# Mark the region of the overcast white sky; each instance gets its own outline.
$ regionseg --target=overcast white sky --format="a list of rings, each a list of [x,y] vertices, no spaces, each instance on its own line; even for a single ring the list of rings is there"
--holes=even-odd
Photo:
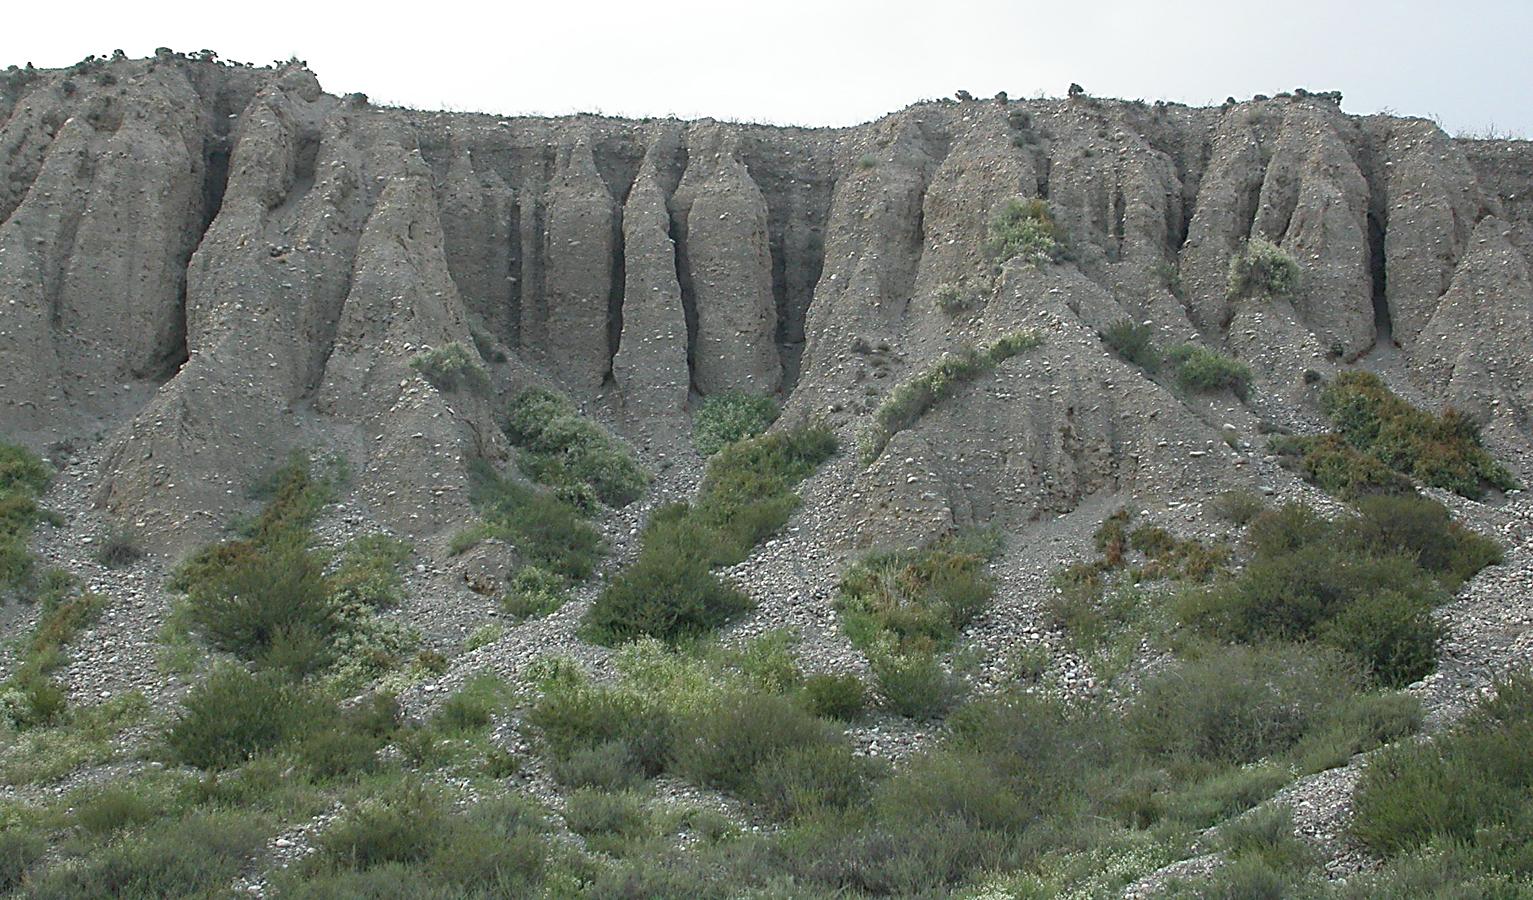
[[[1436,116],[1450,132],[1495,130],[1533,138],[1533,0],[1214,2],[1210,0],[1051,0],[1047,2],[984,0],[760,0],[750,3],[692,0],[502,3],[163,2],[10,2],[0,21],[0,66],[27,61],[52,68],[119,48],[141,57],[161,45],[188,52],[210,47],[226,58],[259,63],[295,56],[308,61],[328,91],[364,91],[377,102],[511,114],[595,111],[618,115],[681,115],[806,124],[852,124],[927,98],[965,89],[980,97],[1006,89],[1012,96],[1059,95],[1074,81],[1095,95],[1208,103],[1295,88],[1344,91],[1344,110]]]

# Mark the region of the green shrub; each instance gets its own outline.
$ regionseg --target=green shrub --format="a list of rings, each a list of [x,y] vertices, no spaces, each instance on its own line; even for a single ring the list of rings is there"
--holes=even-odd
[[[219,571],[210,569],[198,577],[199,584],[188,594],[187,618],[213,647],[249,660],[259,660],[277,644],[289,649],[296,641],[320,654],[326,653],[326,641],[338,628],[324,574],[324,561],[295,538],[236,558]],[[299,659],[305,667],[318,668],[325,660]]]
[[[543,682],[543,692],[527,714],[527,720],[537,731],[542,742],[556,763],[566,765],[565,773],[577,780],[581,767],[572,765],[578,754],[600,751],[605,754],[616,754],[612,747],[621,747],[623,765],[636,775],[653,776],[663,770],[670,754],[674,728],[669,711],[652,699],[630,691],[593,685],[583,677],[564,670]],[[582,760],[582,766],[594,764],[598,760]]]
[[[33,571],[33,560],[28,544],[34,529],[43,514],[35,501],[47,488],[51,478],[50,470],[38,457],[19,445],[0,441],[0,585],[12,589],[19,589],[28,585]]]
[[[451,734],[460,734],[479,730],[489,725],[493,716],[508,705],[510,697],[509,687],[500,679],[489,673],[479,673],[469,679],[443,703],[433,719],[433,724],[441,731]]]
[[[501,601],[502,609],[508,614],[520,620],[548,615],[562,607],[568,600],[568,591],[565,579],[558,575],[535,566],[522,566],[514,574]]]
[[[1321,403],[1337,434],[1353,449],[1416,481],[1478,500],[1488,486],[1503,491],[1517,486],[1514,477],[1485,452],[1476,423],[1451,409],[1439,417],[1418,409],[1391,392],[1377,375],[1368,372],[1350,371],[1339,374],[1322,392]]]
[[[1414,490],[1410,480],[1373,456],[1359,452],[1337,435],[1327,434],[1322,436],[1280,438],[1269,442],[1269,449],[1278,456],[1298,459],[1298,469],[1305,480],[1342,499],[1353,500],[1369,495],[1409,493]]]
[[[235,766],[260,753],[271,750],[299,736],[320,713],[299,689],[271,673],[253,674],[238,666],[226,665],[215,669],[205,680],[193,688],[182,701],[180,714],[164,736],[168,747],[178,761],[204,769],[222,769]]]
[[[230,811],[197,813],[109,844],[77,864],[55,866],[29,883],[27,896],[44,900],[90,897],[210,897],[226,890],[267,837],[259,821],[246,814]]]
[[[381,797],[368,799],[347,811],[339,820],[317,836],[316,845],[330,864],[356,869],[364,869],[388,863],[419,863],[432,855],[449,835],[449,809],[443,799],[434,791],[418,783],[406,783]]]
[[[1001,262],[1020,257],[1025,264],[1036,267],[1065,258],[1065,245],[1063,233],[1053,220],[1046,202],[1040,199],[1013,199],[1004,206],[989,224],[985,251],[991,258]]]
[[[1301,273],[1297,261],[1279,247],[1260,237],[1251,237],[1230,260],[1228,278],[1228,294],[1231,299],[1251,297],[1290,298],[1297,293],[1301,282]]]
[[[431,384],[444,393],[455,393],[461,388],[480,395],[488,395],[492,389],[490,380],[477,357],[459,342],[452,342],[442,347],[430,349],[416,354],[410,361],[410,367],[423,375]]]
[[[858,806],[869,798],[874,784],[883,773],[876,761],[855,755],[843,744],[816,743],[787,750],[758,764],[754,770],[748,794],[768,816],[778,819],[792,819],[813,815],[828,809],[845,809]]]
[[[1243,571],[1202,591],[1187,592],[1176,601],[1181,620],[1219,638],[1249,642],[1267,639],[1318,640],[1351,653],[1382,684],[1396,686],[1412,682],[1432,671],[1440,633],[1430,614],[1467,577],[1500,557],[1499,546],[1455,524],[1442,506],[1428,498],[1409,496],[1367,498],[1359,504],[1359,515],[1329,522],[1301,503],[1265,512],[1252,519],[1247,538],[1255,553]]]
[[[969,622],[986,608],[994,591],[994,583],[984,567],[1000,548],[996,533],[985,531],[967,531],[935,541],[918,550],[873,555],[855,565],[842,580],[836,604],[845,629],[854,644],[866,650],[883,641],[899,651],[929,651],[946,647]]]
[[[1184,390],[1200,392],[1214,392],[1228,389],[1241,399],[1247,398],[1253,377],[1250,368],[1243,363],[1204,347],[1185,343],[1167,351],[1166,358],[1172,365],[1177,382]]]
[[[1248,489],[1233,489],[1219,494],[1211,502],[1212,511],[1220,518],[1238,525],[1246,525],[1267,508],[1267,503],[1261,495]]]
[[[763,434],[779,416],[779,406],[772,396],[730,391],[710,396],[704,400],[694,420],[693,441],[698,453],[705,457],[711,457],[728,444]]]
[[[48,849],[48,841],[41,832],[20,825],[12,825],[0,830],[0,890],[8,894],[19,889],[33,865],[43,858]]]
[[[1236,646],[1220,649],[1201,659],[1185,662],[1147,680],[1128,713],[1127,722],[1136,744],[1149,753],[1235,764],[1250,763],[1291,748],[1334,706],[1356,691],[1357,677],[1340,655],[1319,650],[1272,645],[1261,647]]]
[[[1314,851],[1295,833],[1291,808],[1279,805],[1269,805],[1228,823],[1218,830],[1218,845],[1227,857],[1234,859],[1253,857],[1276,869],[1283,870],[1302,869],[1316,862]]]
[[[573,580],[581,580],[589,576],[604,549],[600,533],[573,508],[548,492],[533,489],[498,474],[484,461],[478,460],[470,465],[472,500],[488,526],[482,536],[499,536],[514,544],[522,559],[528,564]]]
[[[878,688],[891,710],[901,715],[917,719],[930,719],[943,715],[955,705],[964,693],[961,680],[947,672],[931,652],[902,652],[876,651],[870,655],[870,663]]]
[[[803,683],[801,696],[807,709],[815,716],[843,721],[852,721],[859,717],[864,710],[866,702],[866,689],[861,679],[854,675],[848,674],[835,675],[822,674],[808,677]]]
[[[612,793],[588,789],[579,789],[570,794],[565,804],[564,817],[571,831],[586,838],[588,846],[594,851],[620,855],[635,843],[654,836],[656,830],[653,822],[644,809],[641,799],[630,793]]]
[[[1453,590],[1487,566],[1501,563],[1503,556],[1502,549],[1495,541],[1477,534],[1453,521],[1447,507],[1429,498],[1411,494],[1395,496],[1373,496],[1361,498],[1357,504],[1358,518],[1344,522],[1348,542],[1377,555],[1409,555],[1424,569],[1437,576],[1446,589]]]
[[[73,822],[92,836],[107,836],[161,817],[165,813],[164,803],[158,803],[144,792],[116,784],[109,784],[90,793],[74,807]]]
[[[783,526],[799,503],[792,489],[836,450],[835,435],[821,425],[806,425],[728,444],[712,458],[695,504],[672,504],[655,511],[641,536],[641,550],[635,562],[608,582],[584,620],[587,636],[600,643],[613,644],[648,635],[672,642],[711,631],[750,607],[747,596],[716,578],[710,568],[742,562],[756,545]]]
[[[751,787],[757,767],[767,760],[793,749],[824,744],[831,741],[825,726],[804,710],[782,697],[731,693],[719,698],[717,702],[686,716],[679,725],[672,755],[677,772],[701,784],[742,795]]]
[[[1450,841],[1464,848],[1485,868],[1525,877],[1533,876],[1533,858],[1526,841],[1533,818],[1533,681],[1526,673],[1499,684],[1495,698],[1485,702],[1453,730],[1431,742],[1395,745],[1370,760],[1355,794],[1355,834],[1373,850],[1387,857]]]
[[[534,388],[523,391],[512,400],[505,430],[512,443],[522,449],[519,465],[528,476],[560,493],[588,491],[603,503],[615,507],[624,506],[641,497],[648,483],[648,475],[629,452],[607,431],[579,413],[567,398],[543,389]]]
[[[872,423],[863,434],[861,455],[864,463],[870,463],[878,457],[894,435],[912,426],[929,410],[1005,360],[1041,345],[1042,339],[1036,332],[1028,330],[1005,335],[985,348],[965,347],[958,352],[945,354],[931,367],[893,389],[874,412]]]
[[[1160,354],[1153,344],[1153,328],[1147,323],[1142,324],[1126,318],[1112,323],[1101,334],[1102,339],[1120,358],[1149,372],[1154,373],[1160,365]]]

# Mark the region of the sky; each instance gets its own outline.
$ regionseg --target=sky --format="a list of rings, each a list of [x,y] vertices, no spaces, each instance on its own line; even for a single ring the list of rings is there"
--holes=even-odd
[[[376,103],[509,114],[559,114],[583,111],[629,116],[670,115],[811,125],[849,125],[962,89],[984,98],[1004,89],[1013,97],[1061,96],[1073,81],[1095,96],[1210,104],[1299,88],[1344,93],[1343,109],[1355,113],[1389,112],[1435,118],[1449,133],[1533,137],[1533,0],[1209,2],[1205,0],[1053,0],[1047,3],[988,0],[758,0],[754,2],[555,0],[471,4],[445,1],[404,4],[324,2],[13,2],[0,27],[0,63],[57,67],[117,49],[142,57],[160,46],[189,52],[211,47],[226,59],[262,64],[291,57],[304,59],[331,93],[364,92]]]

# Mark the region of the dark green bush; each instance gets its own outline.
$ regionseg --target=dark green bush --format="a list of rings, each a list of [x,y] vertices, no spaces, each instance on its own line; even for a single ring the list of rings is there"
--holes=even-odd
[[[39,900],[72,900],[84,897],[142,898],[215,896],[226,890],[253,854],[262,848],[267,836],[257,819],[237,812],[201,812],[109,844],[76,865],[58,865],[30,881],[27,896]]]
[[[694,420],[693,441],[698,453],[705,457],[711,457],[729,443],[762,435],[776,420],[780,412],[776,400],[769,396],[730,391],[708,397],[703,402]]]
[[[43,515],[36,501],[47,488],[51,478],[50,470],[38,457],[19,445],[0,441],[0,585],[12,589],[19,589],[28,585],[33,571],[33,562],[28,543],[35,527]]]
[[[872,788],[884,771],[875,760],[854,755],[847,746],[837,743],[816,743],[787,750],[758,764],[754,770],[748,794],[768,816],[778,819],[792,819],[813,815],[828,809],[847,809],[864,803],[871,795]]]
[[[1259,514],[1250,525],[1247,538],[1254,552],[1245,569],[1205,590],[1183,593],[1176,605],[1181,620],[1207,633],[1230,641],[1318,640],[1349,652],[1383,684],[1397,686],[1422,678],[1434,667],[1439,631],[1429,612],[1448,598],[1446,587],[1455,587],[1480,567],[1500,557],[1496,545],[1454,524],[1440,505],[1424,497],[1374,497],[1361,504],[1360,515],[1329,522],[1301,503]]]
[[[1266,501],[1259,493],[1246,489],[1232,489],[1216,496],[1211,503],[1212,512],[1221,518],[1238,525],[1246,525],[1267,507]]]
[[[608,792],[588,789],[580,789],[571,793],[565,804],[564,817],[571,831],[584,837],[592,851],[621,855],[634,844],[654,836],[656,832],[654,823],[644,810],[642,800],[633,794]]]
[[[1120,358],[1149,372],[1154,373],[1160,365],[1160,354],[1153,344],[1153,328],[1148,324],[1137,323],[1131,319],[1121,319],[1110,324],[1101,334],[1103,340]]]
[[[961,680],[947,672],[931,651],[904,652],[880,650],[871,653],[869,659],[877,685],[889,708],[898,714],[917,719],[930,719],[943,715],[961,699],[964,689]]]
[[[567,601],[569,595],[565,579],[553,573],[534,566],[522,566],[514,574],[501,601],[502,609],[508,614],[518,619],[526,619],[550,614],[563,606]]]
[[[648,475],[627,450],[604,429],[579,413],[567,398],[547,390],[532,388],[522,392],[511,402],[506,429],[507,437],[522,450],[520,466],[534,480],[558,491],[579,488],[588,489],[603,503],[616,507],[624,506],[641,497],[648,482]]]
[[[527,714],[527,720],[537,731],[542,742],[559,767],[575,781],[582,767],[573,765],[580,754],[595,751],[615,755],[614,745],[622,750],[621,761],[630,772],[647,777],[655,775],[665,768],[672,749],[674,726],[667,710],[654,701],[633,692],[593,685],[584,678],[566,672],[544,681],[542,694]]]
[[[1252,237],[1230,260],[1228,278],[1228,295],[1232,298],[1258,297],[1273,298],[1290,298],[1299,290],[1301,279],[1300,268],[1292,256],[1262,237]]]
[[[110,568],[117,568],[132,564],[144,556],[144,552],[132,531],[117,527],[105,535],[96,546],[94,558],[97,562]]]
[[[0,830],[0,890],[9,894],[19,888],[30,870],[48,851],[48,840],[40,831],[21,825],[13,825]]]
[[[738,794],[745,794],[752,786],[756,768],[764,762],[793,749],[828,744],[831,739],[824,725],[808,713],[785,698],[772,695],[728,694],[706,708],[696,711],[679,724],[672,755],[677,772],[699,783]]]
[[[1166,354],[1166,360],[1171,363],[1177,384],[1185,390],[1199,392],[1214,392],[1228,389],[1243,400],[1248,396],[1253,377],[1250,368],[1243,363],[1204,347],[1191,344],[1184,344],[1171,348]]]
[[[1424,484],[1445,489],[1470,498],[1482,497],[1487,487],[1505,491],[1517,486],[1514,477],[1483,448],[1477,424],[1451,409],[1439,417],[1416,408],[1390,391],[1376,374],[1352,370],[1339,374],[1322,392],[1321,404],[1338,434],[1351,447]]]
[[[485,520],[490,535],[499,536],[513,543],[524,562],[573,580],[580,580],[589,576],[604,549],[600,533],[573,508],[548,492],[534,489],[497,474],[485,461],[477,460],[470,467],[473,503]]]
[[[848,674],[834,675],[823,674],[811,676],[805,679],[801,689],[801,696],[806,707],[814,716],[845,721],[852,721],[859,717],[864,710],[866,702],[866,689],[861,679],[854,675]]]
[[[261,659],[278,642],[301,642],[323,654],[326,640],[339,628],[324,575],[324,561],[294,536],[232,559],[222,569],[207,569],[188,596],[187,612],[189,620],[213,647],[249,660]]]
[[[340,820],[318,835],[316,842],[325,859],[333,865],[356,869],[364,869],[387,863],[419,863],[431,856],[449,836],[449,806],[435,791],[421,784],[410,782],[379,798],[367,801],[349,810]]]
[[[1371,759],[1355,795],[1356,819],[1352,830],[1373,850],[1387,857],[1450,841],[1466,849],[1479,867],[1527,878],[1533,875],[1533,856],[1526,839],[1533,824],[1533,678],[1523,674],[1500,684],[1494,699],[1485,702],[1454,730],[1427,743],[1399,744]]]
[[[1237,764],[1253,762],[1291,748],[1334,707],[1357,691],[1357,676],[1341,656],[1315,648],[1272,645],[1261,647],[1234,646],[1217,650],[1200,659],[1184,662],[1148,680],[1128,713],[1127,724],[1137,746],[1152,754]]]
[[[792,489],[836,450],[835,436],[824,426],[809,425],[730,443],[712,458],[695,504],[672,504],[655,511],[641,537],[641,550],[635,562],[608,582],[585,618],[586,635],[601,643],[614,644],[646,635],[672,642],[711,631],[749,608],[750,601],[744,594],[716,578],[711,567],[739,563],[762,541],[785,524],[799,502]]]
[[[227,665],[215,669],[205,680],[193,688],[183,700],[181,712],[164,737],[176,760],[204,769],[227,769],[300,736],[322,714],[300,689],[272,673],[252,674],[239,666]]]

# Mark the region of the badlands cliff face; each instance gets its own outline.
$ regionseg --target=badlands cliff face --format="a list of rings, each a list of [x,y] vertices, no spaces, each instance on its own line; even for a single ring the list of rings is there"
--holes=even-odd
[[[1314,420],[1313,376],[1356,364],[1378,369],[1417,400],[1471,412],[1503,453],[1521,453],[1533,428],[1533,145],[1452,139],[1426,120],[1343,115],[1332,96],[1301,94],[1204,109],[1102,100],[925,102],[856,128],[816,129],[582,116],[542,120],[376,108],[362,96],[329,96],[308,70],[235,67],[170,55],[84,64],[68,71],[7,73],[0,94],[0,432],[35,446],[103,439],[109,448],[96,478],[95,501],[167,551],[204,541],[242,500],[249,481],[294,447],[330,449],[350,459],[362,495],[395,529],[426,539],[468,520],[467,462],[507,457],[495,397],[536,383],[560,387],[651,455],[677,451],[697,398],[729,390],[780,393],[790,419],[813,417],[853,430],[891,387],[947,351],[1029,326],[1044,332],[1043,348],[1002,365],[992,383],[923,418],[832,494],[861,545],[1001,516],[1019,521],[1069,509],[1099,490],[1171,494],[1240,475],[1239,443],[1223,437]],[[1181,400],[1114,357],[1096,332],[1122,318],[1151,323],[1163,341],[1197,340],[1249,362],[1257,377],[1251,399]],[[1044,198],[1073,248],[1068,263],[996,270],[982,248],[994,213],[1015,198]],[[1292,299],[1253,304],[1228,299],[1228,258],[1251,236],[1273,241],[1300,262],[1304,285]],[[495,391],[442,393],[409,365],[419,352],[456,343],[481,356]],[[956,315],[935,301],[951,285],[975,298]]]

